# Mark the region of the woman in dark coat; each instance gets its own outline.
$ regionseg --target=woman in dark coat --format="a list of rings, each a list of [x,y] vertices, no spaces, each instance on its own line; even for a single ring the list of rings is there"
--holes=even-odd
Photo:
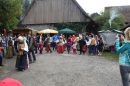
[[[86,43],[84,38],[83,38],[79,40],[80,52],[79,56],[80,55],[83,54],[81,53],[85,54],[85,51],[83,51],[83,46],[86,46]]]
[[[100,37],[99,44],[98,42],[97,47],[98,55],[102,55],[103,45],[102,37],[101,39]]]

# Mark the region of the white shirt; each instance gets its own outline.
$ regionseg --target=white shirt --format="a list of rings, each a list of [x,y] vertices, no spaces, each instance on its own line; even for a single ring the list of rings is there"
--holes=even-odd
[[[90,45],[91,43],[91,39],[88,40],[90,41],[86,41],[86,45]]]
[[[28,51],[28,46],[26,42],[26,38],[24,37],[23,36],[25,47],[21,49],[25,49],[23,50],[28,52],[29,50]]]

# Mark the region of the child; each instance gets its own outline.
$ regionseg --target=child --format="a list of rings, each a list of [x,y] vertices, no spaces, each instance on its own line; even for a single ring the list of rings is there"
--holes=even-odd
[[[70,53],[71,43],[69,42],[68,41],[66,47],[67,45],[67,49],[68,53]]]
[[[40,53],[38,54],[42,54],[43,48],[43,44],[45,43],[41,42],[39,44],[40,49],[39,50]]]
[[[77,51],[77,42],[74,42],[72,46],[73,52],[75,54],[77,54],[76,49]]]
[[[2,47],[2,43],[0,43],[0,66],[3,66],[2,63],[3,58],[2,53],[3,48]]]

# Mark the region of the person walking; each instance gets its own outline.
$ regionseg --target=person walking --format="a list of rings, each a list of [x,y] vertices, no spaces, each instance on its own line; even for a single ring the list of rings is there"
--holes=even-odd
[[[19,36],[18,39],[19,43],[18,41],[18,55],[16,56],[18,56],[16,60],[16,69],[17,67],[19,71],[22,71],[26,69],[27,67],[28,69],[27,56],[28,50],[28,46],[26,42],[26,40],[23,40],[25,39],[21,36]]]
[[[73,52],[73,54],[77,54],[76,50],[77,52],[77,42],[75,41],[72,46]]]
[[[129,84],[129,80],[130,66],[130,27],[129,27],[124,31],[125,37],[125,38],[122,36],[117,35],[116,37],[115,44],[116,51],[119,53],[119,64],[120,72],[122,80],[122,82],[123,86],[130,86]]]
[[[39,50],[39,54],[42,54],[44,45],[44,42],[39,42],[41,43],[38,43],[40,49]]]
[[[48,34],[46,40],[45,38],[46,46],[46,50],[48,54],[49,50],[51,54],[52,53],[51,46],[51,38]]]
[[[98,55],[102,55],[103,47],[103,42],[101,37],[99,41],[98,39],[98,43],[96,47],[97,47]]]
[[[52,43],[53,50],[57,49],[56,48],[56,46],[59,41],[59,37],[56,35],[55,34],[52,38],[53,42]]]
[[[28,55],[29,59],[29,63],[35,62],[36,60],[35,52],[34,51],[35,49],[34,44],[34,40],[30,33],[28,35],[28,46],[29,50]],[[32,54],[33,60],[32,62],[31,54]]]
[[[11,36],[8,42],[8,47],[6,53],[6,57],[10,59],[13,58],[13,41]]]
[[[59,53],[63,53],[64,51],[63,39],[61,35],[60,38],[59,42],[57,46],[57,52]]]
[[[96,41],[93,35],[91,35],[91,42],[89,46],[89,56],[92,52],[94,56],[96,53]]]
[[[83,46],[86,45],[85,39],[83,38],[79,40],[80,52],[79,56],[80,55],[83,53],[84,55],[85,53],[83,50]]]
[[[8,45],[9,37],[7,34],[5,37],[5,41],[6,51],[8,49]]]
[[[2,43],[0,43],[0,66],[3,66],[2,62],[3,58],[2,51],[3,50]]]

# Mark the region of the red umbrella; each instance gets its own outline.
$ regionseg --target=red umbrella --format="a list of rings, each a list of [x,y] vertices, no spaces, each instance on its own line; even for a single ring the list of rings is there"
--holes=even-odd
[[[24,86],[21,84],[22,83],[17,80],[11,78],[7,78],[1,81],[0,82],[0,86]]]

